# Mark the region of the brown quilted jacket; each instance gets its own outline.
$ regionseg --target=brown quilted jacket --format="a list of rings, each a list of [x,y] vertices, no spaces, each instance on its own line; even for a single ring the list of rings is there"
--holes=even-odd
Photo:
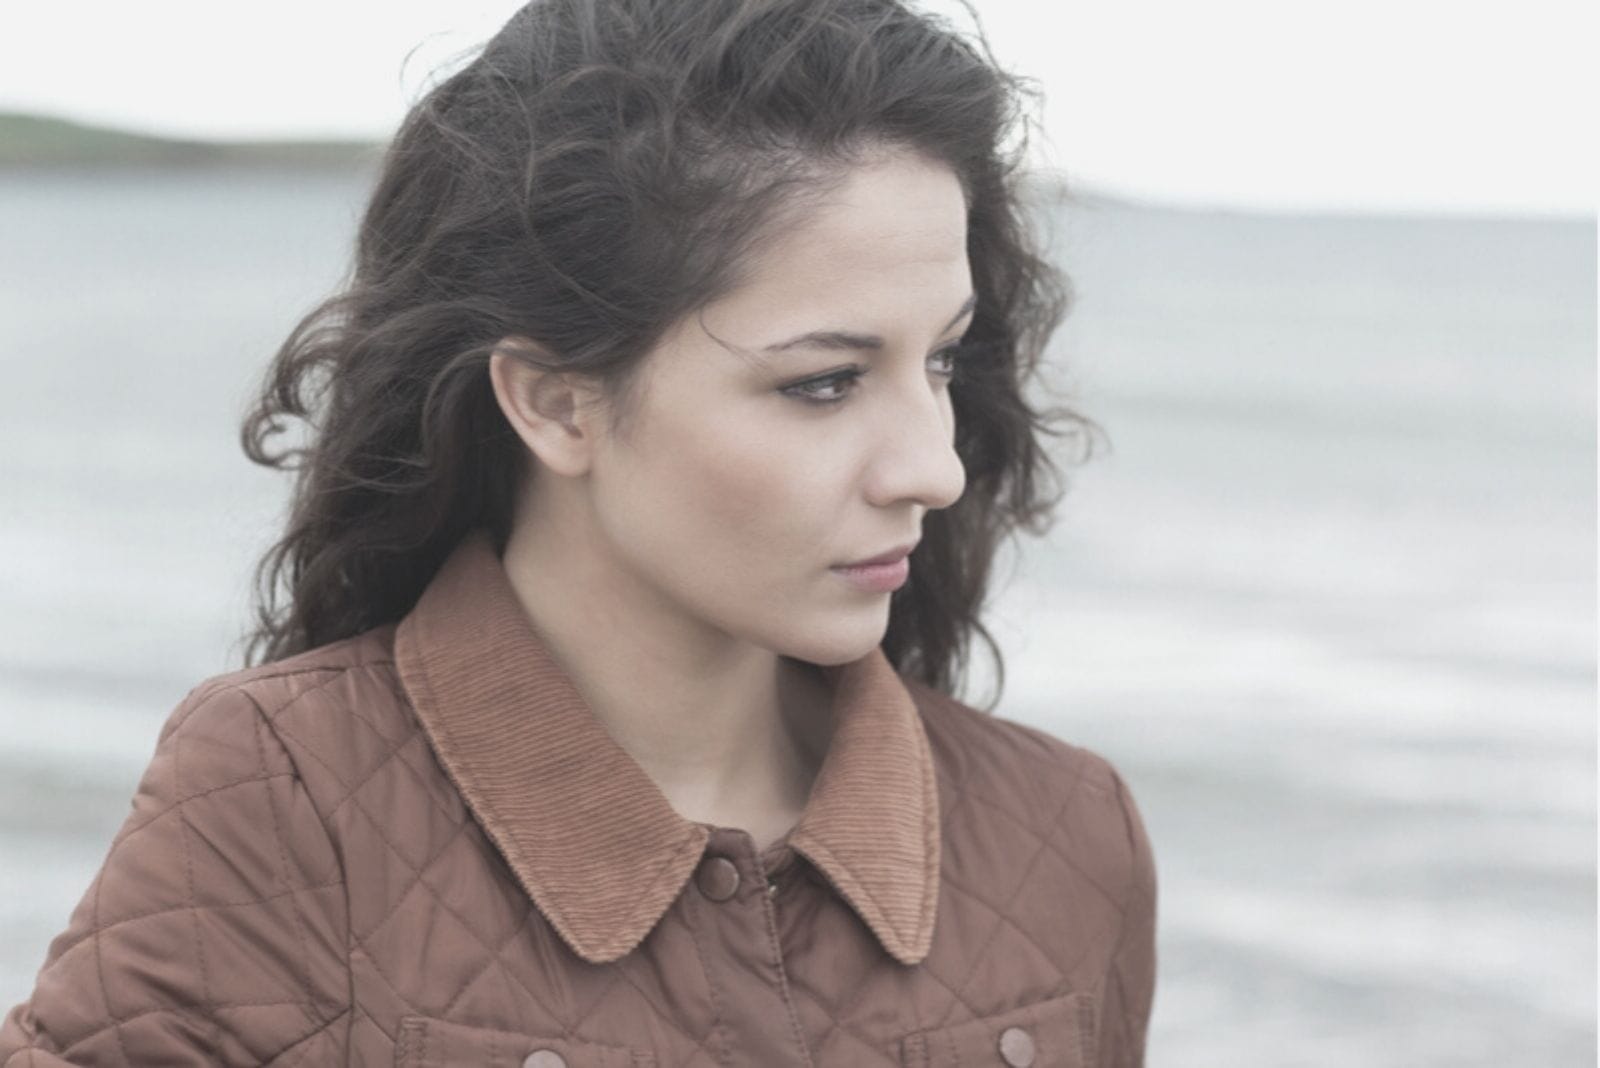
[[[465,539],[405,620],[274,663],[218,676],[193,689],[172,713],[103,866],[49,951],[33,992],[0,1026],[0,1066],[123,1065],[489,1065],[510,1068],[687,1068],[691,1066],[1121,1066],[1141,1064],[1154,987],[1156,878],[1149,842],[1125,783],[1103,758],[1027,726],[984,714],[896,673],[881,650],[828,672],[837,727],[800,822],[761,854],[747,831],[685,820],[596,719],[537,638],[484,534]]]

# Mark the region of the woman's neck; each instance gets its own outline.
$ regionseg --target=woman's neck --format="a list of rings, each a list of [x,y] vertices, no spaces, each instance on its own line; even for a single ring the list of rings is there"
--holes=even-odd
[[[803,809],[831,736],[831,690],[818,668],[755,645],[695,631],[628,586],[618,569],[587,560],[583,553],[561,552],[559,539],[522,537],[514,531],[501,560],[513,589],[536,630],[600,722],[685,818],[776,838]]]

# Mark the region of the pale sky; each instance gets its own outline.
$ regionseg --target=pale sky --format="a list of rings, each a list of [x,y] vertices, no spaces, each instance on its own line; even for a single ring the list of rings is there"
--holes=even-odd
[[[1269,210],[1346,210],[1595,214],[1600,191],[1594,8],[1592,0],[1341,0],[1337,3],[1257,0],[973,0],[1002,64],[1038,79],[1045,94],[1043,160],[1079,186],[1154,202]],[[486,38],[519,4],[514,0],[292,0],[246,5],[206,0],[104,0],[56,4],[11,1],[0,21],[0,110],[30,110],[172,134],[214,137],[388,135],[431,69]],[[958,11],[945,0],[929,0],[933,10]]]

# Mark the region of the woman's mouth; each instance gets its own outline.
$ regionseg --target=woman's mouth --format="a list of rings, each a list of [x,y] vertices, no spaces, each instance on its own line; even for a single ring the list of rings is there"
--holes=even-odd
[[[891,592],[905,583],[909,574],[909,555],[904,555],[889,563],[848,566],[837,566],[829,569],[859,588],[871,592]]]

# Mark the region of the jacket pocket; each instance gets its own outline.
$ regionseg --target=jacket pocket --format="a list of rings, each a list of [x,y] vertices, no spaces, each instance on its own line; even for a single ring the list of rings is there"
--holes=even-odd
[[[985,1065],[1001,1068],[1093,1068],[1096,1052],[1096,1000],[1090,992],[1074,992],[954,1025],[905,1035],[900,1046],[904,1068],[978,1068]]]
[[[535,1036],[524,1033],[468,1025],[417,1015],[402,1017],[395,1049],[396,1068],[586,1068],[656,1068],[655,1056],[649,1051],[616,1045]]]

